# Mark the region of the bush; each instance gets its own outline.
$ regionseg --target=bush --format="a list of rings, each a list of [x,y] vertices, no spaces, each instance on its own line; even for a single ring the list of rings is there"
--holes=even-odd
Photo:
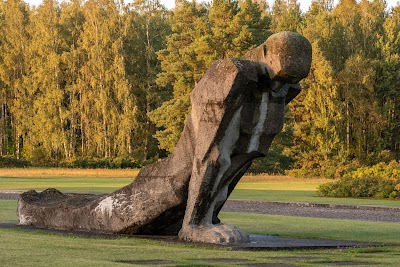
[[[261,158],[254,160],[251,166],[248,171],[248,173],[257,173],[278,174],[284,174],[286,170],[287,170],[294,164],[294,159],[290,157],[285,155],[277,149],[272,149],[268,153],[266,157]]]
[[[28,158],[34,167],[51,166],[54,164],[51,159],[48,155],[44,147],[42,146],[37,146],[39,147],[35,147],[31,152],[31,153],[30,157],[25,157]]]
[[[303,178],[318,177],[330,178],[334,178],[336,177],[337,169],[338,167],[331,163],[333,162],[322,162],[321,164],[317,163],[310,164],[302,166],[301,168],[289,170],[285,172],[287,175],[295,177]]]
[[[141,166],[140,162],[135,161],[135,159],[127,157],[118,157],[116,158],[83,158],[74,160],[70,162],[61,163],[60,165],[64,167],[73,168],[82,168],[87,169],[92,168],[90,169],[97,168],[117,169],[132,168],[140,168]]]
[[[319,186],[317,193],[319,196],[334,197],[353,197],[358,198],[362,197],[369,198],[400,198],[400,179],[385,179],[378,177],[360,177],[354,178],[348,177],[344,177],[338,181],[325,184]]]
[[[379,177],[383,179],[400,179],[400,161],[391,160],[389,163],[381,162],[372,166],[361,166],[358,161],[353,161],[349,163],[339,163],[332,161],[310,161],[305,163],[299,168],[286,171],[286,174],[291,176],[304,178],[307,177],[343,178],[341,177],[349,178],[374,177]]]
[[[5,157],[0,157],[0,168],[18,168],[29,167],[32,165],[31,162],[27,161],[28,160],[13,158],[15,157],[3,156]]]
[[[361,167],[360,163],[356,160],[354,160],[350,162],[345,164],[343,163],[338,165],[335,172],[335,178],[341,178],[345,175],[356,170]]]
[[[388,163],[382,162],[381,162],[377,164],[370,167],[361,167],[344,175],[344,177],[354,178],[367,177],[376,176],[374,177],[379,177],[387,179],[400,179],[400,162],[394,160]]]

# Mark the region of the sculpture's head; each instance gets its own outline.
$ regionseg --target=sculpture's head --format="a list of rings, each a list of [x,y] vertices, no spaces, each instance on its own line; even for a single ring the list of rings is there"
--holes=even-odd
[[[311,66],[312,54],[312,50],[311,45],[307,39],[298,33],[286,31],[274,34],[267,39],[262,46],[263,50],[263,57],[260,61],[264,63],[269,75],[270,79],[283,82],[297,83],[303,78],[307,77]]]
[[[283,83],[297,84],[303,78],[307,77],[311,66],[312,54],[312,47],[308,40],[299,33],[285,31],[287,32],[281,32],[271,35],[263,44],[247,53],[243,58],[260,63],[263,73],[268,75],[270,79]]]

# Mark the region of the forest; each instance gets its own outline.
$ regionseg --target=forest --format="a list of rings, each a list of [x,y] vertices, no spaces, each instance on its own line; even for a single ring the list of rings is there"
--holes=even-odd
[[[276,0],[271,7],[263,0],[216,0],[206,3],[189,0],[176,0],[176,7],[169,11],[157,0],[137,0],[127,4],[120,0],[72,0],[65,2],[46,0],[39,6],[33,8],[21,0],[0,0],[0,162],[11,162],[35,166],[118,167],[139,167],[165,157],[174,150],[190,108],[189,94],[213,61],[225,57],[239,57],[260,44],[273,33],[281,31],[293,31],[301,33],[309,39],[313,48],[313,62],[309,77],[302,81],[302,93],[287,107],[285,129],[276,138],[267,157],[254,163],[253,172],[284,173],[301,176],[339,177],[350,170],[375,166],[391,166],[400,170],[400,4],[389,9],[384,0],[342,0],[335,6],[332,0],[314,0],[307,11],[302,11],[297,0]]]

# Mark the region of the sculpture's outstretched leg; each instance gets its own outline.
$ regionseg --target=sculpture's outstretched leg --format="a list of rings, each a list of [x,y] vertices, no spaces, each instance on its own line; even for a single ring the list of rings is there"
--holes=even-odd
[[[191,140],[190,131],[185,131],[182,135],[183,144],[178,147],[180,152],[163,161],[144,167],[134,182],[108,195],[63,194],[55,189],[46,190],[40,193],[33,190],[25,193],[20,196],[18,209],[20,225],[32,225],[38,227],[67,230],[130,234],[177,234],[181,227],[186,205],[187,192],[191,170],[192,148],[186,144],[185,140]]]

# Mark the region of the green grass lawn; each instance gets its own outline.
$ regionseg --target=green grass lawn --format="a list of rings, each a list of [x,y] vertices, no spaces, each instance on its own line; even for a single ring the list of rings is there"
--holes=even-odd
[[[11,200],[0,200],[0,222],[16,222],[17,220],[17,201]]]
[[[0,190],[30,190],[32,189],[41,191],[48,188],[56,188],[63,192],[74,192],[79,193],[83,192],[88,193],[109,193],[126,185],[132,182],[133,178],[116,178],[70,177],[48,177],[36,178],[14,177],[0,177]]]
[[[346,240],[380,242],[398,244],[394,246],[351,249],[268,251],[233,251],[229,249],[195,245],[176,244],[132,238],[119,238],[115,239],[78,237],[73,235],[49,234],[42,231],[26,231],[18,229],[0,229],[0,266],[75,266],[141,266],[139,261],[156,260],[167,261],[167,266],[242,266],[244,259],[250,263],[265,264],[270,263],[293,264],[297,266],[332,266],[327,264],[348,262],[369,263],[365,266],[389,266],[398,267],[400,262],[400,245],[399,234],[400,226],[396,224],[347,221],[281,216],[233,213],[224,213],[221,217],[224,222],[239,226],[248,233],[271,234],[285,236],[309,238],[341,239]],[[16,222],[16,201],[0,201],[0,221]],[[225,262],[218,262],[223,258]]]
[[[75,267],[82,266],[88,267],[93,266],[142,266],[139,261],[152,261],[157,260],[168,261],[168,266],[242,266],[244,259],[251,263],[264,264],[268,263],[295,264],[294,266],[333,266],[328,264],[346,262],[370,263],[366,266],[390,266],[397,267],[400,260],[398,247],[370,248],[342,250],[307,250],[285,251],[234,251],[227,249],[191,245],[175,244],[132,238],[107,239],[101,238],[87,238],[72,236],[48,234],[0,229],[0,254],[0,265],[4,267],[29,266],[71,266]],[[222,259],[226,262],[209,262],[213,259]]]
[[[221,218],[224,222],[239,226],[248,233],[269,234],[291,237],[330,239],[375,242],[395,244],[394,246],[336,250],[255,251],[234,251],[230,249],[186,244],[175,244],[132,238],[120,238],[114,239],[81,237],[73,235],[50,234],[42,231],[26,231],[19,229],[10,229],[0,228],[0,266],[111,266],[152,266],[140,264],[140,261],[153,260],[164,260],[167,266],[242,266],[247,263],[266,264],[270,263],[291,264],[297,266],[330,266],[335,263],[342,266],[346,262],[370,263],[365,266],[389,266],[398,267],[400,262],[400,225],[392,223],[381,223],[312,218],[236,213],[222,213]],[[230,198],[281,201],[297,201],[353,204],[400,205],[397,201],[321,198],[315,196],[315,190],[319,184],[327,181],[314,179],[312,180],[275,177],[271,178],[258,176],[242,179]],[[42,176],[28,175],[0,175],[0,190],[27,190],[31,189],[42,190],[52,186],[64,192],[89,192],[108,193],[130,183],[133,177],[103,178],[87,175],[52,175],[51,171]],[[0,222],[17,223],[16,207],[18,202],[4,200],[0,202]]]
[[[351,199],[349,198],[339,198],[317,197],[316,190],[319,184],[326,182],[326,180],[320,179],[303,179],[267,177],[256,176],[254,177],[245,177],[237,186],[230,197],[232,199],[297,202],[327,203],[336,204],[372,205],[395,206],[400,206],[400,200]],[[0,171],[0,190],[28,190],[32,189],[39,190],[43,190],[50,187],[55,188],[63,192],[107,193],[114,191],[132,182],[133,178],[121,178],[87,177],[89,176],[77,177],[70,177],[66,176],[60,177],[53,177],[49,176],[43,177],[12,177],[2,176]]]
[[[221,220],[227,223],[239,226],[248,233],[275,235],[287,237],[312,238],[360,241],[365,242],[374,242],[396,244],[400,245],[400,224],[395,223],[370,222],[347,220],[328,219],[318,218],[310,218],[291,216],[267,215],[226,212],[220,215]],[[5,222],[17,222],[17,217],[16,211],[17,207],[17,201],[11,200],[2,200],[0,203],[0,221]]]
[[[242,184],[240,182],[237,188],[231,193],[230,199],[247,200],[277,201],[288,202],[304,202],[317,203],[340,204],[363,205],[370,205],[391,206],[400,207],[400,200],[388,200],[370,199],[366,199],[358,198],[360,199],[350,198],[338,198],[320,197],[316,196],[316,190],[311,191],[301,190],[270,190],[248,189],[240,189]]]

